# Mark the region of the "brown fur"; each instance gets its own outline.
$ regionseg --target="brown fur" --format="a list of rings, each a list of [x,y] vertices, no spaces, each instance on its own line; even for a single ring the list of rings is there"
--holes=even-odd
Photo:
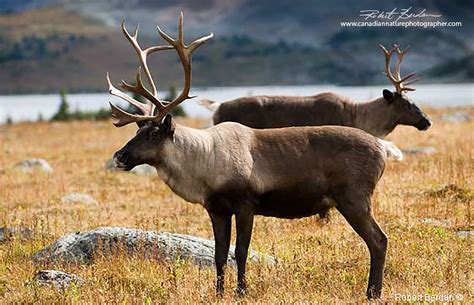
[[[258,130],[236,123],[229,122],[220,124],[205,130],[199,130],[173,124],[169,115],[162,123],[150,122],[142,126],[135,137],[114,155],[114,159],[118,167],[127,171],[139,164],[147,163],[156,167],[160,176],[173,191],[186,200],[203,205],[211,216],[216,244],[217,291],[223,293],[223,269],[226,261],[230,240],[230,223],[232,215],[236,216],[237,231],[236,256],[238,267],[238,289],[243,292],[246,287],[245,276],[245,266],[253,223],[254,215],[260,215],[284,218],[299,218],[327,212],[330,207],[336,207],[368,245],[371,255],[371,271],[367,293],[370,298],[380,297],[387,238],[375,221],[371,213],[370,200],[375,187],[383,172],[390,144],[355,128],[338,126],[300,127]]]
[[[314,96],[256,96],[240,98],[220,104],[213,116],[214,124],[229,121],[237,122],[253,128],[274,128],[296,126],[309,126],[338,125],[359,128],[381,139],[391,132],[398,124],[414,126],[421,130],[427,129],[431,124],[428,117],[404,95],[395,94],[388,100],[383,97],[371,101],[357,103],[346,97],[332,93],[322,93]],[[203,104],[211,105],[217,102],[203,101]]]

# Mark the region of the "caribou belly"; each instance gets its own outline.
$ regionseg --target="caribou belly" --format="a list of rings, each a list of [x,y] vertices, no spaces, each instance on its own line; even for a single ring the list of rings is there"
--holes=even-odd
[[[330,208],[335,206],[335,202],[329,197],[327,191],[319,187],[313,183],[300,183],[298,184],[269,191],[259,196],[258,204],[256,206],[256,214],[259,215],[283,218],[299,218],[306,217],[320,213],[325,213]]]

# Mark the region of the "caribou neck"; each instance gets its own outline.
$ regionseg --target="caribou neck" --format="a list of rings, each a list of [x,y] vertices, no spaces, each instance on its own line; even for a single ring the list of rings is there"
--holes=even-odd
[[[361,129],[379,138],[383,138],[395,129],[398,123],[396,118],[393,114],[391,109],[383,99],[382,97],[374,100],[363,102],[351,103],[352,109],[351,109],[354,127]]]
[[[173,137],[164,141],[160,148],[158,162],[154,165],[157,170],[160,177],[174,192],[189,202],[204,204],[210,191],[207,183],[206,178],[214,166],[214,148],[213,139],[207,131],[190,128],[177,124],[176,125]]]

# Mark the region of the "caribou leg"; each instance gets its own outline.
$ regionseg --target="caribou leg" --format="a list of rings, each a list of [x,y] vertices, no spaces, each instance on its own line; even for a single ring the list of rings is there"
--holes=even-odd
[[[237,237],[235,255],[236,257],[238,273],[237,294],[241,295],[245,293],[247,287],[246,286],[245,272],[249,246],[251,238],[254,217],[253,212],[243,209],[236,213],[236,225]]]
[[[211,218],[214,235],[215,243],[215,262],[217,279],[216,280],[216,291],[217,295],[222,296],[224,292],[224,269],[227,262],[228,255],[230,243],[231,233],[231,214],[218,214],[209,212],[210,218]]]
[[[383,275],[387,245],[388,240],[385,234],[380,228],[370,211],[370,200],[355,200],[355,199],[338,202],[337,209],[342,214],[352,227],[365,242],[366,243],[370,253],[370,271],[367,292],[368,300],[380,298],[382,289]]]

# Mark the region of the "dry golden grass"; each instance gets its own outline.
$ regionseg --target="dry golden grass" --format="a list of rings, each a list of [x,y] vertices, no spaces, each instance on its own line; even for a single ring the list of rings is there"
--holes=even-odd
[[[108,173],[103,170],[104,162],[134,134],[134,126],[116,130],[110,122],[73,122],[69,123],[35,123],[0,127],[0,226],[18,226],[34,228],[38,237],[32,241],[13,240],[0,245],[0,303],[103,303],[170,303],[217,302],[214,292],[214,268],[200,269],[186,262],[164,263],[135,258],[119,257],[110,261],[101,258],[89,266],[59,265],[35,265],[30,258],[33,254],[63,234],[105,226],[123,226],[183,233],[212,238],[210,220],[202,207],[188,203],[176,196],[157,178],[144,177],[126,173]],[[458,237],[455,232],[461,229],[473,229],[471,210],[473,191],[474,122],[462,123],[444,123],[436,121],[431,131],[421,133],[410,127],[399,128],[389,138],[403,148],[418,146],[434,146],[439,152],[432,155],[407,156],[403,162],[389,162],[373,199],[374,214],[389,238],[383,300],[393,302],[396,294],[462,294],[465,302],[472,301],[473,281],[473,258],[472,237]],[[287,220],[257,217],[251,247],[279,258],[278,266],[271,268],[255,265],[248,265],[249,293],[243,300],[249,302],[364,302],[369,264],[369,256],[364,243],[337,212],[333,210],[328,224],[314,217],[297,220]],[[72,287],[63,291],[26,285],[37,269],[54,268],[82,276],[87,283],[81,287]],[[16,162],[33,157],[45,158],[55,169],[52,175],[19,173],[10,168]],[[83,192],[91,195],[101,203],[94,207],[78,204],[65,205],[60,202],[61,197],[72,192]],[[224,302],[243,301],[234,297],[235,271],[228,268]],[[421,217],[446,221],[446,227],[420,222]],[[447,191],[435,192],[444,185],[456,186]],[[203,122],[187,122],[188,125],[200,126]],[[431,114],[435,117],[442,111],[432,110]],[[466,109],[474,116],[474,108]]]

